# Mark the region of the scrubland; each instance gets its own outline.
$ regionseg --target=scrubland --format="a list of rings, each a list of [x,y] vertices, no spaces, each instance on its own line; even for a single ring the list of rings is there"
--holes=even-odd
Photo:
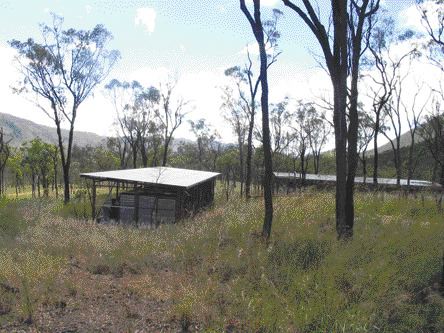
[[[403,196],[396,193],[357,193],[355,231],[352,241],[340,242],[336,240],[334,213],[334,194],[330,191],[308,190],[274,198],[275,211],[271,241],[265,242],[260,236],[263,211],[260,197],[247,201],[233,195],[227,202],[220,192],[213,207],[185,221],[151,230],[97,224],[78,216],[86,216],[89,208],[83,203],[72,202],[67,208],[54,199],[4,199],[0,204],[0,331],[53,332],[57,331],[150,332],[204,331],[213,332],[444,332],[444,299],[439,290],[444,246],[444,214],[438,211],[432,196],[426,195],[424,199]]]

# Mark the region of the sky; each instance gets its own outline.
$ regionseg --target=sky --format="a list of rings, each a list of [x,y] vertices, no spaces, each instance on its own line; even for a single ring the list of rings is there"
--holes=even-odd
[[[80,107],[75,130],[89,131],[102,135],[113,135],[113,124],[116,115],[111,103],[104,94],[103,85],[115,78],[121,81],[137,80],[147,86],[152,85],[156,86],[171,76],[178,78],[177,94],[190,101],[191,110],[186,119],[194,120],[205,118],[220,133],[223,142],[235,142],[228,123],[223,119],[221,109],[221,87],[228,82],[223,71],[232,66],[245,64],[246,58],[245,50],[247,46],[252,53],[257,52],[251,28],[239,8],[239,0],[188,0],[178,1],[156,0],[76,0],[0,0],[0,97],[1,103],[0,112],[8,113],[46,125],[52,125],[52,121],[23,96],[12,94],[12,88],[20,78],[14,59],[14,52],[6,43],[12,39],[24,40],[30,37],[40,40],[39,23],[50,23],[50,12],[64,16],[64,28],[91,29],[97,24],[103,24],[114,36],[109,48],[120,50],[121,58],[108,77]],[[317,44],[309,31],[296,14],[283,6],[279,0],[261,0],[264,19],[271,16],[271,8],[279,8],[284,14],[278,25],[282,35],[278,46],[282,53],[269,71],[270,89],[270,101],[275,104],[287,96],[296,99],[309,99],[331,89],[329,78],[314,59],[313,54],[321,54]],[[400,24],[416,28],[420,26],[413,0],[384,0],[383,5]],[[177,132],[177,137],[193,138],[189,126],[186,122]],[[329,0],[318,0],[320,11],[327,12]],[[433,75],[433,70],[420,68],[421,76]]]

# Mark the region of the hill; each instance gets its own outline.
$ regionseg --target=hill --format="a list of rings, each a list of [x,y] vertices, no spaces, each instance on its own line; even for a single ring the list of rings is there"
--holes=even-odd
[[[23,143],[38,137],[40,138],[45,142],[55,144],[57,143],[57,134],[55,128],[38,124],[28,120],[10,115],[11,114],[0,113],[0,127],[3,127],[6,137],[12,139],[11,144],[13,146],[19,146]],[[105,143],[106,138],[90,132],[75,131],[74,139],[74,143],[79,146],[98,146]],[[68,130],[62,130],[62,135],[66,141],[68,137]]]
[[[407,129],[407,131],[402,134],[401,133],[400,142],[401,148],[408,147],[410,146],[411,142],[411,136],[409,131]],[[392,147],[389,141],[386,143],[378,147],[378,151],[379,153],[383,153],[388,151],[392,151]],[[418,143],[422,141],[422,140],[421,136],[417,133],[419,132],[417,130],[415,137],[415,143]],[[367,153],[368,156],[373,156],[373,149],[369,149]],[[381,136],[378,136],[378,141],[386,139],[383,135],[379,135]]]
[[[12,139],[11,144],[12,146],[17,147],[26,142],[38,137],[42,139],[45,142],[53,144],[57,144],[58,141],[55,127],[52,127],[38,124],[31,121],[4,113],[0,113],[0,128],[4,129],[5,136],[9,139]],[[75,131],[74,140],[74,144],[81,147],[90,146],[98,146],[106,144],[106,137],[98,135],[94,133],[81,131]],[[176,138],[172,144],[172,149],[176,152],[178,145],[185,143],[191,143],[194,141],[184,138]],[[68,137],[68,130],[62,130],[62,134],[66,142]]]

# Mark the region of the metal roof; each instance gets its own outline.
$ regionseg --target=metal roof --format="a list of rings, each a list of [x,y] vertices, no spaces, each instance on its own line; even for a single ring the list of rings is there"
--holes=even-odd
[[[98,180],[126,181],[152,185],[155,184],[178,187],[188,188],[216,177],[220,174],[218,173],[194,170],[164,167],[153,167],[151,168],[128,169],[89,173],[84,173],[79,176],[83,177]]]
[[[334,175],[306,174],[306,180],[324,182],[336,182],[336,176]],[[276,178],[292,179],[296,179],[301,178],[300,173],[288,172],[272,172]],[[421,180],[416,180],[412,179],[410,182],[410,186],[415,187],[432,187],[433,183],[429,181]],[[397,185],[397,180],[393,178],[378,178],[378,184],[383,185]],[[364,183],[364,177],[355,177],[355,183]],[[407,186],[408,184],[407,179],[400,179],[400,186]],[[365,183],[368,184],[373,184],[373,177],[367,177]]]

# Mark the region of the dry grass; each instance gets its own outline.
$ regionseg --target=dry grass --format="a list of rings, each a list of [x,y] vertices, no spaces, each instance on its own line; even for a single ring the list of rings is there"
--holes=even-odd
[[[293,196],[276,198],[272,241],[265,245],[258,235],[262,220],[262,205],[260,199],[247,202],[233,197],[228,203],[220,199],[214,208],[182,223],[163,226],[155,230],[140,230],[115,226],[105,226],[72,218],[59,218],[55,201],[28,201],[4,204],[0,212],[6,212],[14,207],[27,226],[13,231],[0,250],[0,326],[6,331],[21,328],[45,331],[76,329],[82,331],[176,331],[181,329],[226,331],[377,332],[440,332],[444,327],[444,304],[436,285],[440,273],[442,251],[444,247],[443,216],[437,212],[432,200],[421,201],[390,195],[357,194],[355,238],[347,243],[336,242],[334,227],[334,198],[332,193],[307,191]]]

